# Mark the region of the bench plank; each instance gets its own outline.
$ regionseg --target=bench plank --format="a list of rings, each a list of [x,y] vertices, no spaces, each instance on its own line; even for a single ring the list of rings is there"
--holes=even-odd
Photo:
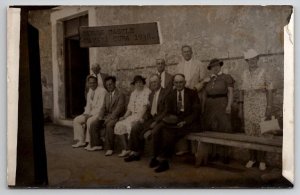
[[[252,143],[240,141],[224,139],[216,138],[204,137],[201,137],[197,138],[197,142],[198,141],[206,143],[216,144],[221,145],[229,146],[243,148],[256,150],[270,152],[278,153],[282,153],[282,148],[278,146],[272,146],[264,144]]]
[[[237,141],[250,143],[257,144],[261,144],[265,145],[282,147],[282,136],[275,136],[271,138],[265,137],[261,137],[251,136],[240,133],[229,133],[215,132],[211,132],[205,131],[207,132],[195,133],[189,133],[191,134],[187,135],[187,139],[192,140],[196,140],[203,137],[220,139],[227,140]]]
[[[261,137],[249,136],[241,133],[237,134],[230,133],[214,132],[202,132],[198,133],[191,133],[186,136],[186,139],[199,142],[195,154],[196,159],[195,164],[196,166],[203,165],[207,164],[209,147],[210,144],[215,144],[241,148],[257,150],[262,151],[278,153],[282,153],[282,136],[275,136],[271,138],[267,137]]]

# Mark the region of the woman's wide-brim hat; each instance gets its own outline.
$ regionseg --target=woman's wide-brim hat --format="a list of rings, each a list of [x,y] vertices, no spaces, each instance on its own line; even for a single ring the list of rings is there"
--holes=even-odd
[[[218,66],[216,65],[223,66],[223,61],[220,60],[216,58],[215,58],[213,59],[212,59],[207,67],[208,71],[209,70],[214,66]]]
[[[136,75],[131,83],[133,85],[138,81],[142,81],[144,85],[145,83],[146,85],[146,79],[140,75]]]
[[[244,53],[244,59],[246,60],[247,59],[251,59],[257,57],[258,55],[257,51],[253,49],[250,49],[245,52]]]

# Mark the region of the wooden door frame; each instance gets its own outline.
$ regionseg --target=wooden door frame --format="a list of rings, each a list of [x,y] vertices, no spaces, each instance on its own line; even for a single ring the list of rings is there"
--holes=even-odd
[[[65,56],[64,39],[63,22],[70,19],[85,15],[88,15],[88,26],[96,26],[97,23],[96,18],[96,8],[88,6],[61,6],[63,7],[54,8],[56,11],[51,14],[52,36],[52,57],[53,79],[53,123],[62,125],[72,126],[72,120],[66,120],[66,111],[65,106],[66,102],[65,93]],[[89,60],[90,64],[95,63],[96,61],[96,48],[89,48]]]

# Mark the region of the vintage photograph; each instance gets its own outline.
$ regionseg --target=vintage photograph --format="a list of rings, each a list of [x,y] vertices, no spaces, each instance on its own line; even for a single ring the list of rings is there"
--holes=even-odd
[[[292,6],[284,5],[270,6],[238,5],[196,6],[11,6],[8,11],[18,9],[20,16],[18,99],[16,161],[14,183],[7,183],[11,187],[75,188],[264,188],[292,188],[294,183],[283,176],[283,158],[284,110],[285,50],[284,27],[289,24],[294,10]]]

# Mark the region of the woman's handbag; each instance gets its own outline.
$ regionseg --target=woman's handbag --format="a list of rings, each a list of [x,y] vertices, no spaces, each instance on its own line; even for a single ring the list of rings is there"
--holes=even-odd
[[[271,120],[264,120],[264,119],[260,122],[260,126],[261,134],[269,134],[267,133],[277,134],[282,131],[280,128],[278,120],[273,116],[272,116]]]

